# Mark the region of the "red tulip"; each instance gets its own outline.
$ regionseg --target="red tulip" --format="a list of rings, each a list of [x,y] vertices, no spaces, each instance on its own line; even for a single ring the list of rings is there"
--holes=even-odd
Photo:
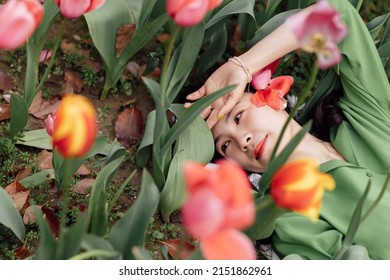
[[[194,163],[186,163],[184,170],[185,179],[189,196],[182,210],[183,220],[185,226],[189,233],[201,242],[210,245],[205,245],[208,250],[218,250],[212,247],[212,240],[218,235],[227,230],[232,230],[237,231],[245,228],[252,224],[255,218],[255,207],[251,187],[245,172],[236,164],[227,160],[219,161],[217,169],[205,169],[202,164]],[[230,246],[229,243],[224,246]]]
[[[251,86],[257,90],[262,90],[266,88],[269,84],[272,76],[276,69],[280,61],[280,58],[275,61],[271,63],[253,75],[251,83]]]
[[[317,54],[317,61],[319,68],[324,69],[332,66],[338,63],[341,59],[341,55],[339,52],[337,45],[347,34],[347,29],[341,20],[339,13],[325,0],[320,0],[310,8],[294,15],[286,20],[286,25],[293,33],[299,42],[302,49],[307,52]]]
[[[37,0],[9,0],[4,5],[0,5],[0,48],[8,50],[15,49],[23,45],[27,40],[35,31],[43,19],[44,10],[42,5]]]
[[[87,153],[93,144],[96,137],[97,129],[95,109],[88,99],[81,95],[69,94],[62,99],[59,106],[53,115],[48,117],[45,122],[47,132],[53,137],[53,148],[57,149],[63,157],[67,158],[78,157],[82,156]]]
[[[276,204],[281,207],[290,209],[313,219],[317,219],[319,216],[323,195],[325,190],[333,190],[335,187],[335,182],[331,175],[322,173],[318,170],[318,166],[317,162],[311,159],[300,159],[288,162],[279,169],[274,175],[271,181],[271,185],[270,192]]]
[[[273,79],[271,79],[269,85],[263,90],[258,90],[252,97],[252,102],[255,106],[260,107],[266,105],[276,110],[284,109],[288,105],[284,97],[289,91],[292,84],[294,80],[291,76],[280,76]]]
[[[62,15],[67,18],[73,19],[83,15],[84,14],[96,9],[100,8],[105,2],[105,0],[56,0],[57,5],[60,9]]]
[[[207,12],[213,9],[222,3],[222,0],[166,0],[166,8],[169,14],[174,20],[177,24],[186,27],[190,27],[195,25],[199,23],[203,19]]]

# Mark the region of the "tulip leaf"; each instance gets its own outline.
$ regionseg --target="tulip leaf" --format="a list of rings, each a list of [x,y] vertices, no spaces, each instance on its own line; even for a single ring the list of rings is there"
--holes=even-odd
[[[165,81],[161,81],[161,85],[167,85],[167,88],[163,88],[162,91],[168,96],[170,103],[174,100],[178,93],[181,89],[186,81],[193,67],[198,56],[199,51],[203,43],[204,33],[204,28],[202,24],[198,24],[198,25],[186,30],[183,36],[183,40],[180,45],[176,50],[174,54],[175,59],[172,59],[169,65],[168,70],[169,75],[164,76]]]
[[[91,234],[85,234],[81,242],[81,248],[87,252],[90,251],[103,250],[111,254],[111,257],[107,258],[108,257],[96,257],[96,259],[119,259],[120,255],[113,247],[111,243],[106,239],[100,236],[98,236]]]
[[[274,230],[275,226],[275,221],[278,217],[287,212],[287,210],[276,206],[271,196],[267,195],[263,197],[255,199],[256,209],[256,217],[255,221],[249,228],[244,231],[252,240],[259,240],[267,238],[271,235]]]
[[[89,232],[97,235],[101,235],[105,234],[107,229],[108,223],[108,215],[107,194],[106,189],[111,181],[123,160],[125,156],[123,155],[106,165],[99,173],[92,187],[92,191],[91,196],[89,202],[88,210],[89,222]]]
[[[159,199],[159,192],[152,178],[146,169],[143,169],[140,193],[136,201],[118,222],[113,226],[109,236],[109,240],[115,250],[121,253],[123,259],[133,259],[135,258],[132,252],[132,249],[137,246],[142,248],[144,246],[146,231],[157,208]]]
[[[278,156],[273,159],[269,164],[262,176],[259,182],[259,190],[258,197],[263,196],[267,191],[270,185],[271,179],[274,174],[287,160],[291,154],[311,127],[312,122],[311,120],[305,124],[302,128],[293,138]]]
[[[287,18],[288,17],[298,12],[299,10],[300,9],[297,9],[293,10],[289,10],[285,12],[279,13],[273,17],[269,20],[257,30],[253,38],[248,42],[247,47],[251,47],[255,45],[256,43],[260,41],[273,31],[283,23],[284,23]]]
[[[28,122],[28,107],[26,102],[24,98],[16,94],[11,94],[10,109],[11,114],[10,125],[10,138],[13,138],[19,134],[26,126]]]
[[[40,148],[38,149],[52,150],[52,140],[51,136],[47,133],[46,129],[39,129],[37,130],[27,131],[23,133],[23,137],[19,138],[16,142],[16,144],[33,147]]]
[[[27,188],[31,188],[39,186],[46,182],[55,178],[55,174],[54,169],[47,169],[36,173],[20,181],[21,184]]]
[[[0,224],[2,224],[11,230],[17,237],[20,241],[24,241],[25,231],[25,227],[23,221],[19,212],[15,204],[15,203],[5,190],[0,186]]]
[[[253,12],[254,8],[255,0],[249,0],[245,1],[239,0],[233,0],[224,6],[214,15],[208,20],[206,24],[205,29],[207,29],[226,17],[233,14],[247,13],[248,14],[255,20],[255,18]]]
[[[136,162],[139,167],[145,167],[148,162],[150,158],[151,152],[151,147],[153,143],[153,139],[155,122],[155,114],[156,114],[155,110],[153,111],[152,111],[148,114],[144,133],[136,154]]]
[[[209,105],[217,99],[227,93],[231,91],[236,85],[231,85],[206,96],[193,103],[191,107],[187,109],[173,126],[165,138],[164,145],[161,150],[163,151],[169,148],[174,142],[184,129],[189,126],[192,121],[199,116],[200,113]]]
[[[285,260],[304,260],[300,255],[296,254],[290,254],[286,256],[282,259]]]
[[[370,259],[369,256],[367,249],[363,246],[359,245],[352,245],[345,251],[344,255],[340,258],[343,260],[368,260]]]
[[[164,221],[169,222],[170,215],[175,211],[181,208],[186,197],[186,192],[182,170],[184,162],[188,160],[197,162],[206,163],[210,161],[214,153],[214,141],[210,130],[204,120],[198,116],[180,135],[175,144],[174,150],[175,154],[170,164],[166,182],[161,193],[160,203],[159,207]],[[173,104],[172,109],[179,119],[181,118],[180,113],[186,109],[180,104]]]
[[[200,57],[197,62],[196,70],[198,74],[202,74],[216,63],[218,59],[220,59],[225,52],[228,41],[228,36],[226,27],[225,23],[224,25],[211,35],[210,42],[206,50]]]
[[[370,32],[371,35],[374,41],[378,36],[382,28],[386,23],[388,19],[390,16],[389,12],[388,14],[384,14],[380,16],[377,17],[368,23],[367,22],[367,27]]]

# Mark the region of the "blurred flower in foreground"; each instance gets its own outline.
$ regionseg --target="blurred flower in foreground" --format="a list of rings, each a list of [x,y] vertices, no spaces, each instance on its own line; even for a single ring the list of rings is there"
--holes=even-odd
[[[223,0],[166,0],[166,8],[168,13],[174,20],[178,25],[186,27],[190,27],[195,25],[202,21],[207,12],[213,9],[221,4]]]
[[[266,105],[276,110],[285,109],[287,105],[287,101],[283,98],[289,91],[292,84],[293,84],[294,80],[291,76],[280,76],[270,80],[269,85],[262,90],[258,90],[252,97],[252,102],[255,106],[260,107]]]
[[[87,153],[93,144],[96,137],[97,129],[95,109],[88,99],[81,95],[67,94],[62,100],[57,110],[45,120],[46,129],[49,135],[51,135],[53,139],[53,148],[58,150],[61,155],[66,158],[79,157]]]
[[[341,55],[338,49],[337,45],[347,34],[347,29],[341,20],[339,13],[325,0],[320,0],[309,9],[294,15],[286,20],[286,26],[293,32],[300,44],[302,49],[307,52],[317,54],[317,62],[320,69],[326,69],[338,63],[341,59]]]
[[[232,162],[225,160],[218,162],[218,167],[214,169],[205,169],[203,164],[195,163],[186,163],[184,167],[184,174],[189,196],[183,208],[183,221],[186,228],[190,234],[200,241],[200,246],[204,256],[207,259],[255,259],[256,255],[251,241],[245,234],[240,231],[253,223],[255,218],[255,206],[249,181],[245,173],[239,166]]]
[[[35,31],[43,19],[44,9],[42,5],[37,0],[18,0],[20,1],[9,0],[4,5],[0,5],[0,49],[4,49],[8,50],[15,49],[23,45],[27,40]]]
[[[56,0],[57,5],[60,9],[62,15],[67,18],[73,19],[83,15],[84,14],[96,9],[100,8],[105,2],[105,0]]]
[[[318,170],[318,163],[311,159],[301,159],[297,160],[291,161],[283,165],[274,175],[271,180],[271,185],[270,192],[276,204],[281,207],[287,208],[313,219],[318,219],[320,211],[323,195],[325,190],[333,190],[335,187],[335,182],[332,176],[328,174],[322,173]]]

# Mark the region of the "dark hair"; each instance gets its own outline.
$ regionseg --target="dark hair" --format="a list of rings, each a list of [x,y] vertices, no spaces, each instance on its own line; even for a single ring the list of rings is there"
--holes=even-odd
[[[324,141],[330,141],[330,132],[331,128],[340,124],[345,118],[345,116],[342,111],[339,105],[339,100],[342,93],[341,89],[330,93],[326,95],[321,99],[313,110],[311,116],[312,114],[313,123],[312,134]]]

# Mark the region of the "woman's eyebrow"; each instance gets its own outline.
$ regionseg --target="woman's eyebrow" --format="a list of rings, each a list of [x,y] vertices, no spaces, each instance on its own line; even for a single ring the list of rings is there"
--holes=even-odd
[[[225,123],[228,123],[230,119],[232,113],[235,108],[241,101],[238,101],[236,104],[226,116],[225,121]]]

